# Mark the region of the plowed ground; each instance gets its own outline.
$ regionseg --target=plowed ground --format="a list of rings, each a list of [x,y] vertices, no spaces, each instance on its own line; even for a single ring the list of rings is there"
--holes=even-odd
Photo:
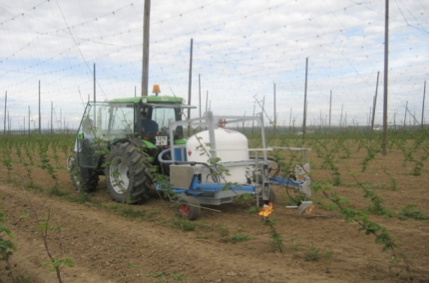
[[[248,213],[249,204],[233,203],[203,209],[200,219],[192,222],[182,220],[177,214],[177,209],[172,203],[153,192],[150,201],[133,206],[115,203],[110,197],[102,176],[97,191],[90,196],[89,200],[82,202],[71,184],[69,174],[61,160],[56,166],[59,189],[62,196],[49,194],[54,183],[48,173],[35,165],[32,169],[32,181],[36,188],[21,189],[18,175],[13,173],[10,180],[3,166],[0,175],[2,182],[0,186],[1,206],[5,214],[6,225],[14,232],[17,250],[11,257],[13,276],[23,275],[33,282],[59,282],[56,274],[44,266],[49,261],[44,244],[37,227],[35,211],[41,220],[49,218],[49,226],[58,228],[48,231],[48,250],[55,258],[70,258],[74,263],[74,267],[64,267],[61,272],[63,282],[373,282],[429,282],[429,220],[400,219],[397,215],[406,204],[415,205],[425,216],[429,215],[429,164],[426,160],[420,176],[411,175],[414,162],[404,163],[403,154],[392,149],[385,157],[378,155],[369,164],[368,168],[362,173],[362,162],[366,153],[359,151],[350,157],[336,160],[341,172],[341,185],[336,187],[333,191],[347,198],[352,208],[365,209],[369,205],[356,181],[362,182],[382,198],[384,207],[393,213],[392,217],[370,214],[371,219],[385,227],[398,244],[407,261],[391,262],[391,252],[382,252],[382,245],[376,244],[373,236],[359,232],[359,225],[353,222],[347,223],[339,217],[338,212],[325,210],[318,206],[311,213],[299,216],[297,210],[285,208],[289,203],[285,188],[273,187],[278,197],[271,218],[276,219],[275,229],[281,236],[283,250],[273,247],[270,227],[263,225],[261,216]],[[306,157],[312,164],[312,179],[317,180],[332,180],[331,171],[322,168],[322,159],[312,150]],[[23,165],[15,160],[12,167],[15,172],[21,172],[25,185],[30,183]],[[329,202],[322,194],[316,194],[314,199]],[[6,272],[2,271],[2,278],[7,283]],[[407,264],[412,270],[407,272]],[[33,161],[38,165],[36,156]]]

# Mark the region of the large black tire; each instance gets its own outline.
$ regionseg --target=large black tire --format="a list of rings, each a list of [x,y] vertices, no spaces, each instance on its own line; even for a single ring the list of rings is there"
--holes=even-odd
[[[80,191],[82,190],[86,192],[94,192],[97,188],[99,177],[97,172],[95,169],[89,168],[79,167],[77,164],[76,159],[73,158],[70,163],[70,173],[71,181],[76,190]],[[81,184],[82,181],[82,186]]]
[[[199,201],[195,198],[191,196],[184,195],[180,195],[182,196],[179,196],[179,205],[178,209],[181,216],[188,219],[189,220],[193,220],[197,219],[200,215],[201,211],[201,209]]]
[[[107,188],[113,199],[118,202],[133,204],[143,201],[147,196],[149,191],[152,186],[152,180],[150,174],[147,170],[151,165],[149,164],[147,160],[149,156],[145,153],[140,151],[130,142],[122,142],[112,146],[109,154],[106,160],[105,172]]]

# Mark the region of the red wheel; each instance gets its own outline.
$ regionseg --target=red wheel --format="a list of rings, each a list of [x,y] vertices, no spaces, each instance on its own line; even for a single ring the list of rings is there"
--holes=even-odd
[[[190,206],[188,204],[182,203],[179,207],[179,212],[180,212],[182,216],[188,216],[190,213]]]
[[[201,211],[200,204],[196,198],[189,196],[184,195],[179,197],[179,201],[180,203],[179,208],[179,212],[181,216],[188,219],[189,220],[193,220],[197,219],[200,215]]]

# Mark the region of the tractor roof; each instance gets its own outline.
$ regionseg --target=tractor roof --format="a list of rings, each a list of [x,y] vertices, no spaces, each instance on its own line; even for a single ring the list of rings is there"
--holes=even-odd
[[[138,103],[143,100],[144,103],[172,103],[178,103],[178,104],[182,103],[182,99],[181,97],[167,96],[157,96],[151,95],[153,96],[143,96],[123,98],[118,98],[110,100],[110,102],[114,102],[133,103]]]

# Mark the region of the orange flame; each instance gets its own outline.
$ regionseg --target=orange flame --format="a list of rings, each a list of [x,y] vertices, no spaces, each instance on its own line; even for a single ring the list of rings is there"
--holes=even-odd
[[[305,213],[308,214],[312,212],[315,207],[314,205],[311,205],[306,211]]]
[[[260,210],[259,215],[264,217],[266,218],[272,214],[273,210],[273,203],[270,202],[269,205],[265,205],[263,206],[261,212]]]

